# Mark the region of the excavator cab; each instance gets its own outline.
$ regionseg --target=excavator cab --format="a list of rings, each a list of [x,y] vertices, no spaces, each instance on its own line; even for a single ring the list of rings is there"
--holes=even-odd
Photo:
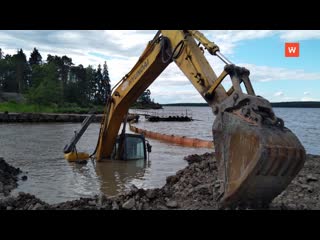
[[[138,160],[142,159],[147,160],[149,152],[151,152],[151,146],[148,141],[147,141],[143,135],[131,134],[126,133],[123,135],[118,135],[111,157],[111,159],[118,160]]]

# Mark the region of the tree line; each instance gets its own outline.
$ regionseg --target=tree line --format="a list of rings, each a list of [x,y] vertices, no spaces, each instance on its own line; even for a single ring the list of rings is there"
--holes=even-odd
[[[15,55],[4,54],[0,47],[0,91],[7,92],[14,92],[24,94],[28,102],[32,104],[65,106],[69,104],[75,104],[79,106],[104,105],[107,96],[111,91],[110,81],[107,63],[104,61],[103,67],[99,64],[96,69],[92,66],[85,67],[82,65],[75,66],[71,59],[65,55],[61,57],[48,54],[46,60],[44,61],[38,49],[34,48],[28,60],[22,49],[19,49]]]

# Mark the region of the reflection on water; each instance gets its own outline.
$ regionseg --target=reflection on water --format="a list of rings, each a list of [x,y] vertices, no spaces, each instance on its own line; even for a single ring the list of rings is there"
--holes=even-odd
[[[12,165],[16,167],[20,167],[23,171],[27,172],[28,180],[19,182],[19,187],[12,192],[15,194],[21,191],[33,194],[46,202],[53,203],[76,199],[80,197],[88,197],[102,192],[110,196],[119,193],[133,184],[139,187],[148,188],[161,187],[165,182],[166,177],[173,174],[187,165],[183,158],[184,156],[197,153],[201,154],[207,152],[207,149],[194,149],[170,145],[149,139],[149,143],[153,146],[149,162],[145,162],[140,160],[134,161],[110,161],[98,163],[89,161],[85,165],[67,162],[63,157],[63,149],[74,134],[74,130],[79,129],[81,123],[55,123],[53,124],[0,124],[0,130],[1,136],[0,141],[1,157],[3,157]],[[91,124],[77,145],[77,150],[92,153],[96,146],[100,124]]]
[[[119,160],[112,160],[105,162],[97,162],[95,167],[96,173],[98,177],[101,184],[100,187],[101,192],[108,195],[114,195],[125,190],[128,185],[126,184],[130,182],[134,179],[139,180],[144,180],[145,173],[147,168],[150,167],[150,161],[142,159],[140,160],[123,161]]]
[[[81,123],[52,123],[50,124],[0,124],[0,155],[13,166],[18,167],[27,172],[28,180],[19,182],[19,186],[14,192],[24,191],[35,195],[46,202],[53,203],[76,199],[80,197],[87,197],[97,194],[104,193],[108,195],[114,195],[126,189],[132,184],[144,188],[152,188],[164,186],[167,176],[174,174],[188,164],[182,158],[191,154],[201,154],[211,150],[205,149],[197,149],[171,145],[156,140],[148,139],[152,147],[149,163],[142,160],[134,161],[111,161],[95,163],[90,161],[86,164],[69,163],[63,157],[63,148],[73,135],[75,130],[79,129]],[[320,132],[318,121],[320,117],[320,109],[282,109],[276,108],[274,112],[285,120],[285,124],[298,136],[309,153],[320,154],[319,140]],[[138,127],[160,132],[208,139],[212,139],[211,129],[213,120],[213,116],[210,108],[188,108],[188,112],[192,112],[194,118],[202,121],[184,122],[165,122],[153,123],[145,122],[143,116],[137,125]],[[96,146],[100,124],[93,123],[88,128],[77,145],[77,150],[92,153]]]

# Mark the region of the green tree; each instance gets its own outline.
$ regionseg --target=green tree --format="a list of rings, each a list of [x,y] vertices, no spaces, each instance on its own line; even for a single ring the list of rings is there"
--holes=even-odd
[[[148,89],[145,91],[144,91],[138,99],[137,102],[142,103],[151,103],[151,97],[150,99],[151,93],[152,92]]]
[[[42,62],[42,57],[38,50],[35,47],[33,51],[30,55],[29,62],[30,66],[36,65],[40,65]]]
[[[67,95],[66,88],[70,72],[70,69],[73,64],[72,61],[72,59],[66,56],[58,57],[60,56],[53,56],[49,54],[47,57],[47,61],[48,63],[52,63],[56,65],[58,73],[58,78],[60,82],[62,91],[62,100],[63,102],[66,95]]]
[[[81,106],[87,106],[89,102],[89,85],[87,79],[86,73],[86,69],[81,65],[77,66],[71,67],[69,79],[66,90],[66,101],[72,103],[76,103]]]
[[[46,70],[47,68],[47,64],[42,65],[38,65],[34,64],[32,67],[31,85],[33,88],[37,88],[46,76],[47,72]]]
[[[6,63],[4,59],[3,58],[3,52],[1,48],[0,49],[0,91],[3,90],[3,85],[5,77],[6,65]]]
[[[87,90],[88,97],[87,95],[88,100],[90,103],[94,103],[95,101],[96,87],[95,78],[96,74],[96,70],[90,65],[86,68],[86,81],[88,85],[88,92]]]
[[[38,86],[36,86],[32,87],[29,92],[28,97],[29,102],[34,103],[40,105],[49,105],[53,103],[60,105],[61,105],[62,101],[62,92],[61,85],[59,82],[58,77],[58,73],[56,65],[53,63],[48,63],[50,64],[45,64],[42,68],[42,73],[44,77],[42,81],[41,80]]]
[[[30,85],[30,71],[27,60],[26,61],[26,56],[23,51],[22,49],[21,49],[16,52],[18,53],[12,56],[12,61],[15,68],[15,76],[16,82],[18,86],[18,89],[17,89],[19,93],[25,93],[28,88]]]
[[[105,94],[104,99],[111,94],[111,88],[109,75],[108,68],[106,61],[105,61],[103,66],[102,79],[102,90],[104,93]]]
[[[16,80],[16,70],[15,63],[12,56],[7,54],[1,61],[1,70],[0,74],[2,79],[1,86],[3,91],[8,92],[18,92],[18,84]]]
[[[99,63],[97,70],[95,74],[95,83],[94,88],[95,92],[94,101],[95,104],[104,104],[104,97],[105,95],[103,91],[103,86],[102,81],[103,83],[103,78],[101,66]]]

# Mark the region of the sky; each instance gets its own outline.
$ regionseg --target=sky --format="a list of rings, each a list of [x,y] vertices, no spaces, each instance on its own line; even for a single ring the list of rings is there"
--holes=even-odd
[[[291,101],[320,101],[320,31],[316,30],[200,30],[209,39],[217,44],[224,55],[236,65],[243,66],[250,70],[250,78],[257,95],[263,96],[272,102]],[[61,56],[66,55],[72,58],[74,65],[81,64],[86,67],[90,64],[95,67],[107,61],[112,87],[133,67],[149,41],[153,38],[158,30],[0,30],[0,47],[5,54],[13,54],[22,47],[28,59],[34,47],[38,49],[44,61],[48,54]],[[205,102],[198,92],[175,64],[171,63],[149,88],[154,101],[163,104],[184,102],[201,103]],[[300,56],[296,58],[285,57],[285,42],[298,42],[300,46]],[[222,72],[224,64],[216,57],[206,53],[205,56],[218,76]],[[222,83],[227,90],[231,86],[230,81],[226,80]]]

